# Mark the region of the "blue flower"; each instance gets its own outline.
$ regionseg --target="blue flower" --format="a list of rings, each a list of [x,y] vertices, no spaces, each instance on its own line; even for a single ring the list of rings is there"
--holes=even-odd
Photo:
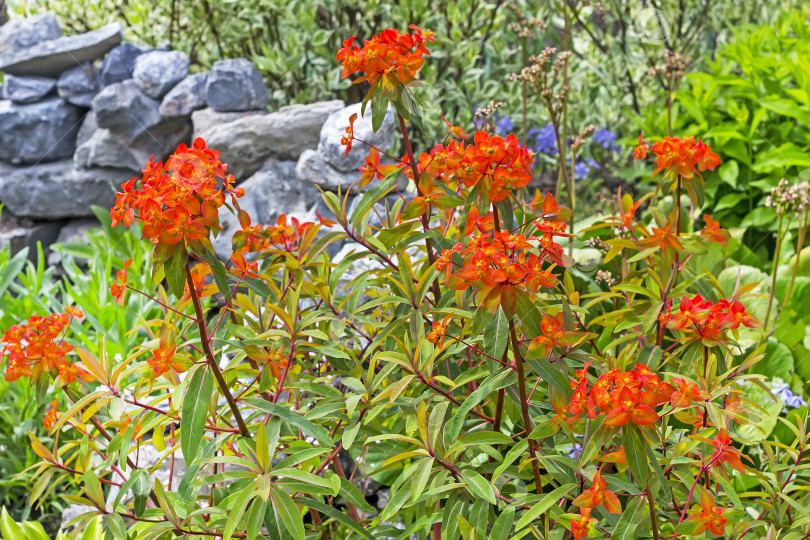
[[[537,153],[543,153],[552,156],[557,154],[556,138],[553,126],[550,123],[541,128],[533,128],[528,131],[527,136],[527,144]]]
[[[800,396],[794,394],[789,388],[788,383],[777,383],[772,386],[773,393],[782,399],[788,407],[795,408],[799,408],[807,405],[806,401]]]
[[[504,116],[497,119],[495,127],[496,133],[501,136],[505,136],[515,128],[514,122],[507,116]]]
[[[617,152],[621,149],[618,145],[614,144],[617,138],[616,134],[605,128],[599,128],[594,131],[592,138],[595,143],[601,145],[605,149],[613,152]]]
[[[583,448],[579,443],[575,443],[574,446],[570,452],[568,453],[568,457],[572,459],[577,459],[582,452]]]

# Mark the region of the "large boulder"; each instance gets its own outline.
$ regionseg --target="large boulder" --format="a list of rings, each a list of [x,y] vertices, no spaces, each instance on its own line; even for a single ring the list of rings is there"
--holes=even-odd
[[[17,216],[38,219],[56,219],[72,217],[92,217],[91,205],[110,207],[115,203],[114,189],[133,176],[132,171],[120,169],[101,169],[79,170],[73,168],[70,160],[23,167],[0,166],[0,201]]]
[[[153,155],[156,160],[163,160],[176,149],[177,145],[188,140],[191,132],[190,122],[186,119],[167,119],[152,128],[142,136],[130,141],[125,140],[108,129],[101,128],[96,130],[87,140],[77,147],[74,156],[74,165],[79,168],[107,167],[118,168],[123,168],[135,171],[141,171]]]
[[[132,78],[136,59],[141,55],[148,51],[132,43],[126,42],[113,48],[107,56],[103,60],[100,67],[100,78],[103,87]]]
[[[349,119],[354,114],[358,115],[353,125],[355,137],[362,140],[383,150],[387,150],[393,145],[393,134],[395,123],[395,114],[393,108],[389,107],[379,130],[375,133],[372,126],[371,107],[367,107],[364,115],[362,115],[362,103],[356,103],[334,112],[328,118],[321,129],[318,150],[325,162],[341,172],[355,171],[364,164],[365,159],[369,152],[369,147],[365,144],[355,142],[351,151],[344,157],[345,147],[340,144],[341,139],[346,133],[346,129],[350,124]]]
[[[95,113],[91,110],[85,115],[76,137],[76,146],[77,148],[89,140],[98,128],[98,125],[96,120]]]
[[[71,103],[78,106],[86,108],[90,108],[93,99],[99,92],[101,88],[99,76],[99,70],[92,64],[86,63],[67,70],[61,74],[58,80],[57,87],[59,96]]]
[[[283,107],[277,112],[264,115],[246,116],[227,124],[211,127],[200,135],[210,147],[219,149],[223,163],[228,163],[229,171],[239,180],[248,177],[258,170],[268,157],[285,160],[296,160],[305,149],[313,149],[317,147],[321,127],[331,113],[344,107],[342,100],[334,100],[304,105],[294,105]]]
[[[63,225],[63,221],[39,221],[35,222],[26,218],[17,218],[8,211],[4,211],[0,220],[0,250],[7,249],[12,256],[27,247],[28,251],[28,259],[35,263],[39,255],[37,248],[40,242],[45,250],[56,240]]]
[[[222,112],[216,111],[212,108],[208,107],[203,109],[197,110],[191,113],[191,117],[193,128],[193,138],[195,139],[211,128],[230,123],[246,116],[264,114],[260,110],[236,112]]]
[[[0,61],[9,56],[26,50],[40,43],[60,38],[63,33],[55,14],[50,11],[42,14],[22,19],[17,19],[0,26]]]
[[[7,99],[17,103],[24,104],[33,103],[41,100],[46,96],[51,93],[56,86],[56,80],[51,78],[39,77],[27,77],[23,76],[5,75],[2,91],[2,99]]]
[[[112,23],[84,34],[42,41],[30,47],[6,54],[0,55],[0,71],[16,75],[30,75],[48,77],[56,77],[69,68],[85,62],[92,62],[102,57],[123,39],[123,27],[118,23]]]
[[[207,88],[207,102],[214,109],[218,111],[244,111],[262,109],[268,104],[268,93],[260,74],[252,62],[245,58],[227,59],[215,62],[208,79]]]
[[[40,102],[24,105],[14,104],[10,101],[0,101],[0,160],[16,164],[52,161],[69,157],[73,154],[77,134],[82,116],[81,110],[59,98],[55,97]]]
[[[250,215],[252,224],[275,224],[279,215],[284,214],[297,218],[301,221],[316,221],[315,211],[324,212],[321,194],[314,186],[298,181],[295,176],[295,161],[281,161],[271,158],[264,162],[259,170],[252,176],[239,185],[245,189],[245,196],[238,200],[241,208]],[[213,243],[216,254],[225,261],[232,255],[231,240],[234,233],[241,228],[238,219],[230,211],[224,210],[220,214],[220,223],[223,229]]]
[[[159,111],[162,115],[167,117],[182,116],[189,116],[194,111],[205,108],[207,104],[206,91],[206,87],[208,79],[208,72],[189,75],[167,93],[162,102]]]
[[[159,99],[166,95],[172,88],[185,78],[188,73],[190,60],[187,54],[180,51],[161,51],[157,50],[136,57],[133,77],[139,89],[148,96],[155,99]]]
[[[110,130],[120,136],[126,141],[131,141],[143,135],[161,122],[162,118],[159,112],[159,102],[143,93],[133,78],[104,88],[92,101],[92,107],[96,115],[96,120],[99,126]]]
[[[296,174],[299,179],[306,182],[320,186],[322,189],[330,191],[338,191],[339,189],[344,193],[350,188],[355,194],[357,190],[356,182],[360,179],[361,175],[360,171],[354,171],[344,172],[337,169],[328,164],[323,158],[320,153],[311,149],[307,149],[301,154],[296,167]]]

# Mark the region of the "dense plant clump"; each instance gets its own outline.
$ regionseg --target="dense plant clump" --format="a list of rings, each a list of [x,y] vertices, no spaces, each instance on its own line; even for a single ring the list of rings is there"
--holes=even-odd
[[[422,125],[424,107],[413,87],[437,36],[414,25],[407,33],[387,29],[361,43],[350,37],[336,53],[346,79],[354,75],[376,130],[392,105],[404,144],[401,158],[370,147],[359,200],[348,214],[348,194],[323,193],[330,214],[308,223],[282,215],[274,226],[254,225],[238,202],[245,195],[214,150],[198,139],[163,162],[149,161],[141,176],[124,183],[110,214],[111,224],[139,230],[152,255],[135,245],[109,285],[109,298],[126,307],[133,295],[150,308],[118,328],[138,343],[115,357],[102,337],[94,341],[75,338],[91,313],[78,301],[5,328],[1,351],[7,380],[28,377],[43,391],[50,381],[59,396],[44,419],[50,441],[30,432],[33,451],[42,459],[30,468],[34,502],[55,482],[74,484],[81,492],[64,498],[90,508],[69,524],[76,531],[101,525],[112,538],[427,538],[438,539],[760,537],[805,538],[807,530],[806,416],[783,417],[773,396],[797,389],[787,368],[779,391],[771,367],[787,349],[779,315],[796,303],[799,261],[782,273],[792,286],[777,295],[777,263],[770,288],[739,262],[740,239],[708,214],[692,228],[705,196],[705,176],[721,165],[720,152],[693,136],[640,137],[633,156],[640,161],[655,157],[656,190],[639,197],[619,192],[596,217],[577,215],[575,153],[597,130],[586,127],[564,145],[567,52],[548,49],[518,75],[549,110],[559,171],[556,193],[530,189],[537,154],[515,134],[498,135],[495,105],[478,111],[479,128],[471,134],[447,121],[443,140],[419,155],[413,149],[410,127]],[[224,264],[213,253],[210,236],[221,234],[220,211],[237,215],[241,228],[232,235],[233,256]],[[804,185],[774,189],[767,205],[807,210]],[[389,488],[389,497],[375,510],[363,495],[369,478]],[[151,260],[151,277],[134,286],[128,272]],[[349,240],[355,251],[332,261],[327,246]],[[342,144],[362,145],[348,125]],[[374,262],[367,272],[352,271],[361,257]],[[172,474],[181,457],[187,469],[179,480]],[[170,465],[168,481],[155,474],[162,464]],[[158,454],[156,463],[143,464],[146,451]],[[409,190],[397,191],[403,176]]]

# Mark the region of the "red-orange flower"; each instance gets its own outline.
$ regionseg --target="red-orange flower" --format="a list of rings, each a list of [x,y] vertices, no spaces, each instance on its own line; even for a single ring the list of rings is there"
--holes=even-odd
[[[554,347],[562,347],[574,345],[579,341],[581,334],[574,331],[565,329],[564,316],[562,311],[552,318],[544,314],[540,324],[542,334],[534,338],[529,346],[529,351],[538,356],[546,356],[549,350]]]
[[[633,155],[635,160],[641,160],[646,159],[648,150],[647,146],[643,143],[643,133],[639,137],[639,144],[634,149]]]
[[[186,371],[188,367],[176,353],[176,346],[173,340],[164,336],[160,339],[159,346],[152,352],[152,357],[147,360],[148,365],[152,367],[152,376],[158,377],[172,370],[178,373],[182,373]]]
[[[120,305],[123,306],[127,288],[127,270],[132,262],[132,258],[126,261],[122,270],[118,271],[116,279],[111,286],[111,294]]]
[[[580,509],[580,516],[574,520],[574,518],[570,519],[570,523],[571,531],[575,540],[579,540],[585,538],[595,526],[597,522],[596,518],[591,518],[590,515],[591,509],[586,507]]]
[[[692,532],[693,536],[699,536],[708,529],[713,535],[722,536],[728,519],[722,516],[725,509],[716,507],[714,498],[708,491],[701,487],[700,508],[696,504],[692,511],[693,513],[686,521],[691,522],[696,526]]]
[[[739,450],[731,445],[731,439],[726,429],[722,428],[712,443],[715,449],[711,459],[714,467],[720,467],[723,463],[727,463],[736,470],[741,473],[745,473],[745,468],[741,460],[742,455]]]
[[[4,345],[0,353],[0,359],[7,359],[8,365],[5,375],[5,380],[10,382],[22,377],[31,377],[36,381],[44,374],[55,374],[61,365],[70,365],[65,356],[75,349],[63,339],[72,318],[69,314],[53,314],[46,317],[38,316],[31,316],[26,324],[13,325],[5,333],[0,341]]]
[[[645,249],[655,247],[663,251],[671,250],[680,251],[683,247],[678,238],[678,232],[675,228],[675,224],[677,212],[674,211],[669,217],[667,222],[663,228],[652,227],[652,232],[649,236],[636,242],[640,248]]]
[[[598,506],[604,504],[606,510],[611,513],[621,513],[621,504],[614,492],[606,489],[607,484],[598,469],[593,478],[593,482],[592,487],[584,492],[574,500],[572,504],[581,508],[593,508]]]
[[[616,395],[612,395],[613,409],[606,415],[604,423],[613,426],[622,426],[632,421],[637,425],[642,426],[651,424],[657,421],[660,417],[652,408],[658,405],[658,401],[654,393],[649,391],[640,392],[627,386],[622,386]]]
[[[52,428],[58,419],[58,413],[57,408],[58,404],[58,400],[54,399],[51,404],[51,409],[47,413],[43,421],[44,427],[49,430]]]
[[[707,214],[705,214],[704,219],[706,223],[706,228],[700,232],[700,236],[709,238],[712,241],[721,243],[722,244],[726,244],[729,237],[728,231],[719,227],[719,222],[714,220]]]
[[[365,165],[358,170],[362,173],[362,177],[358,180],[360,187],[364,187],[374,179],[382,179],[400,168],[398,165],[380,165],[380,156],[379,152],[376,148],[372,147],[368,155],[365,160]]]
[[[657,156],[656,167],[653,176],[664,170],[664,177],[674,181],[679,176],[685,179],[691,179],[694,175],[707,169],[712,170],[720,164],[720,158],[710,150],[709,146],[698,139],[691,137],[682,138],[666,137],[664,139],[655,143],[652,147],[652,152]]]

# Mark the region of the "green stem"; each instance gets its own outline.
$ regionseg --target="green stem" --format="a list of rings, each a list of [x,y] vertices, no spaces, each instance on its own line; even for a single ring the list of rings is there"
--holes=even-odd
[[[653,536],[654,540],[660,540],[660,537],[658,529],[655,503],[648,482],[645,489],[646,495],[648,502],[650,512],[650,516],[652,531]]]
[[[805,210],[803,223],[800,227],[798,233],[796,252],[796,263],[792,269],[791,278],[782,305],[783,309],[787,307],[801,260],[801,252],[803,248],[808,225],[808,218],[810,218],[810,211]]]
[[[763,323],[763,336],[767,335],[770,315],[775,294],[778,265],[783,239],[782,227],[783,223],[783,215],[780,213],[778,221],[777,241],[772,266],[772,274],[771,289],[769,295],[766,313]]]

